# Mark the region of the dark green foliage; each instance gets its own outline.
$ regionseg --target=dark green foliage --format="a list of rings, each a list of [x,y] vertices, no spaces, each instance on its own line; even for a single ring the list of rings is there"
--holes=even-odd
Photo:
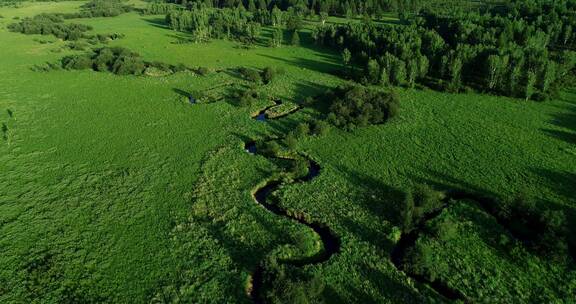
[[[90,0],[92,1],[85,3],[87,4],[82,5],[80,13],[66,14],[65,17],[68,18],[83,18],[106,17],[114,17],[133,10],[133,7],[125,4],[127,2],[124,0]]]
[[[330,92],[324,97],[327,102],[331,102],[328,118],[331,123],[338,127],[350,130],[355,127],[364,127],[370,125],[383,123],[397,114],[399,106],[399,98],[395,93],[371,87],[359,86],[353,86],[351,87],[341,87],[332,92]]]
[[[83,37],[85,32],[92,29],[90,26],[72,23],[64,23],[64,19],[61,16],[53,14],[41,14],[31,18],[26,18],[17,23],[13,23],[8,26],[9,30],[26,34],[31,34],[52,35],[64,40],[77,40]]]
[[[411,190],[407,191],[402,206],[400,213],[400,226],[405,233],[411,230],[429,214],[439,209],[444,205],[443,200],[443,194],[440,192],[433,189],[427,185],[417,185]]]
[[[285,137],[284,142],[287,148],[291,149],[295,149],[297,145],[298,141],[297,142],[297,137],[291,132]]]
[[[262,72],[261,76],[264,83],[264,84],[268,84],[272,82],[275,79],[279,72],[278,71],[278,70],[272,67],[265,67]]]
[[[254,69],[242,67],[238,69],[238,71],[243,77],[245,79],[251,82],[256,83],[260,83],[262,80],[261,73]]]
[[[310,132],[310,128],[309,124],[305,123],[299,123],[294,131],[294,134],[297,138],[301,138],[307,136]]]
[[[256,42],[261,30],[261,25],[257,21],[252,14],[244,10],[234,9],[223,9],[217,10],[211,9],[203,4],[192,5],[190,10],[173,10],[168,12],[165,18],[167,23],[173,30],[192,33],[193,38],[195,42],[204,42],[213,39],[235,39],[251,45]]]
[[[322,120],[315,120],[312,124],[311,130],[311,134],[320,136],[324,135],[329,132],[330,126],[326,121]]]
[[[118,47],[112,48],[102,48],[94,50],[94,52],[81,55],[69,56],[64,57],[61,61],[62,68],[67,69],[91,69],[95,71],[106,71],[121,75],[141,75],[149,68],[153,68],[166,73],[172,73],[188,69],[182,65],[175,66],[157,62],[146,62],[136,53],[126,49]]]
[[[526,241],[528,245],[534,249],[540,254],[545,256],[551,260],[559,262],[566,262],[569,252],[568,244],[570,241],[566,217],[563,211],[550,209],[544,206],[538,205],[534,199],[522,193],[520,193],[510,200],[504,201],[495,206],[497,216],[503,221],[516,237]]]
[[[280,152],[283,149],[277,141],[267,141],[262,143],[258,144],[258,149],[262,154],[270,156],[277,156]]]
[[[279,304],[284,303],[303,304],[322,303],[322,294],[326,285],[320,277],[311,277],[302,275],[293,267],[279,263],[274,258],[265,265],[265,272],[262,274],[264,279],[263,284],[266,288],[261,296],[265,303],[270,303]]]
[[[242,107],[247,107],[253,104],[253,103],[259,96],[258,92],[254,89],[253,88],[250,88],[246,89],[241,89],[233,91],[231,98],[236,101],[237,104]]]
[[[371,22],[353,23],[345,25],[321,24],[314,29],[312,35],[318,44],[329,46],[345,52],[343,63],[354,61],[364,68],[362,72],[352,76],[361,83],[404,85],[413,87],[417,82],[450,92],[457,92],[475,89],[519,98],[545,100],[566,85],[564,79],[573,75],[576,66],[574,49],[576,45],[576,19],[570,11],[574,9],[573,1],[562,1],[551,5],[548,0],[529,1],[513,1],[507,6],[485,12],[462,12],[451,14],[425,11],[408,26],[396,26]]]
[[[269,43],[270,47],[278,47],[282,46],[284,38],[284,33],[282,29],[281,28],[278,28],[274,29],[272,34],[272,38]]]
[[[153,3],[149,3],[147,7],[143,10],[142,11],[143,14],[150,15],[165,15],[175,10],[181,10],[182,8],[176,5],[170,3],[156,2],[151,2]]]
[[[293,32],[291,41],[291,45],[295,46],[299,46],[300,44],[300,37],[298,32],[297,30]]]
[[[414,221],[414,215],[415,205],[413,196],[412,191],[408,191],[403,202],[402,207],[400,213],[400,226],[402,231],[406,232],[410,231],[413,227]]]
[[[294,176],[299,177],[305,176],[308,172],[308,161],[304,159],[300,158],[296,158],[291,164],[290,168],[290,172],[294,174]]]

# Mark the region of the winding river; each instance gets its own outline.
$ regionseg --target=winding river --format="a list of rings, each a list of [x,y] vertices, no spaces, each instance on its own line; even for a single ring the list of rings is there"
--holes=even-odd
[[[275,215],[290,219],[311,229],[318,235],[322,242],[323,246],[317,253],[312,256],[283,261],[281,263],[299,267],[327,262],[332,256],[340,251],[340,240],[330,228],[323,223],[315,221],[308,221],[304,214],[291,212],[268,200],[272,194],[284,185],[310,182],[320,174],[321,170],[319,164],[303,154],[298,154],[299,158],[305,159],[308,165],[308,171],[306,175],[297,178],[290,182],[279,180],[271,180],[255,190],[253,195],[255,202]],[[431,281],[427,277],[404,272],[402,268],[407,250],[415,245],[417,240],[424,230],[426,223],[440,215],[445,208],[449,207],[451,202],[462,200],[469,200],[477,202],[482,209],[495,218],[500,225],[508,229],[507,223],[502,222],[500,218],[494,215],[492,208],[496,202],[494,199],[461,190],[452,190],[447,192],[442,207],[426,215],[419,221],[414,229],[407,233],[403,233],[391,253],[391,259],[396,268],[414,280],[430,287],[443,297],[449,300],[468,303],[472,301],[459,291],[450,287],[440,280]],[[264,261],[262,261],[252,274],[250,280],[251,284],[247,291],[248,294],[255,303],[265,303],[261,297],[263,286]],[[270,119],[276,119],[285,117],[300,110],[299,106],[287,112],[272,117],[268,116],[268,111],[282,104],[281,100],[275,100],[273,105],[267,107],[251,117],[256,120],[264,122]],[[297,161],[295,157],[271,156],[259,153],[256,140],[245,142],[245,150],[250,154],[263,156],[271,160]],[[282,140],[282,138],[271,138],[259,141],[263,143]],[[514,237],[518,237],[511,233]]]
[[[306,226],[314,231],[319,237],[322,242],[323,246],[317,253],[312,256],[286,261],[281,261],[281,263],[287,264],[299,267],[327,262],[332,256],[340,251],[340,240],[336,235],[328,226],[323,223],[315,221],[309,221],[303,213],[294,214],[280,206],[269,201],[270,196],[277,190],[288,184],[294,184],[310,182],[320,174],[321,170],[320,165],[305,155],[299,154],[300,157],[306,160],[308,169],[306,175],[297,178],[290,182],[286,182],[278,180],[270,180],[263,186],[256,189],[253,196],[256,203],[272,213],[278,216],[284,217]],[[247,291],[249,295],[255,303],[264,303],[261,294],[264,287],[262,283],[263,279],[264,266],[262,261],[253,273],[251,277],[251,286]],[[299,106],[285,113],[269,118],[267,111],[282,104],[281,100],[275,100],[273,105],[267,107],[256,114],[252,118],[258,121],[265,121],[268,119],[277,119],[294,113],[301,109]],[[277,156],[271,157],[263,154],[259,154],[256,141],[250,141],[245,143],[245,150],[249,153],[255,155],[261,155],[269,159],[274,160],[280,159],[291,161],[296,161],[296,158],[281,157]],[[282,138],[266,139],[262,142],[277,141]]]

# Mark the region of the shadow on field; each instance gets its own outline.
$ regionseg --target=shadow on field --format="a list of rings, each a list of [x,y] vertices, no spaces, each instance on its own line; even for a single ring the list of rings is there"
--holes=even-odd
[[[551,121],[552,124],[565,129],[568,129],[568,131],[562,130],[553,130],[547,129],[543,130],[543,131],[556,138],[571,144],[576,144],[576,91],[572,90],[573,91],[568,91],[569,97],[562,98],[563,103],[561,108],[564,112],[555,114]]]
[[[498,194],[488,190],[433,170],[428,170],[428,175],[438,177],[434,180],[426,179],[419,177],[410,177],[419,183],[429,185],[438,190],[445,191],[448,193],[457,193],[459,192],[472,194],[473,197],[478,197],[474,201],[479,205],[484,212],[495,218],[497,222],[515,238],[526,243],[526,238],[510,230],[511,224],[502,220],[493,213],[496,208],[494,205],[507,200],[513,199],[514,196]],[[551,210],[560,210],[564,211],[570,231],[576,231],[576,209],[572,207],[568,202],[572,202],[576,201],[574,194],[576,191],[576,174],[565,172],[564,173],[554,172],[547,169],[531,169],[537,174],[548,179],[548,184],[544,185],[564,198],[567,204],[562,204],[552,201],[545,197],[539,197],[535,196],[537,203],[543,206],[545,205]],[[503,252],[501,246],[494,245],[495,240],[493,235],[481,234],[486,244],[493,247],[500,257],[507,259],[513,263],[519,262],[507,252]]]
[[[377,218],[385,219],[395,224],[398,223],[400,216],[400,208],[398,208],[405,196],[405,192],[385,184],[381,181],[375,178],[342,166],[335,168],[345,177],[347,181],[353,185],[354,189],[359,189],[357,193],[351,194],[358,205],[360,207],[369,214]],[[386,235],[387,231],[378,230],[373,227],[369,227],[360,221],[355,220],[351,217],[342,217],[339,221],[345,226],[346,230],[354,234],[357,238],[385,251],[390,252],[394,245],[389,241]]]
[[[531,170],[538,175],[546,179],[546,186],[557,194],[562,197],[566,200],[576,202],[576,174],[568,172],[558,172],[543,168],[534,168]]]
[[[277,223],[287,219],[266,216],[264,212],[256,208],[246,208],[242,210],[242,216],[251,217],[258,224],[265,234],[270,236],[267,242],[258,244],[251,244],[240,239],[230,233],[230,228],[223,222],[215,221],[211,218],[199,219],[201,223],[208,231],[211,236],[218,240],[235,264],[240,265],[245,272],[252,272],[257,264],[264,259],[267,254],[282,244],[291,244],[291,241],[287,235],[285,229]]]
[[[378,303],[383,299],[393,299],[398,300],[403,299],[407,303],[413,302],[416,303],[415,298],[420,303],[424,303],[425,299],[421,294],[412,288],[407,287],[407,284],[400,282],[395,278],[388,276],[381,271],[363,263],[359,263],[357,270],[361,278],[370,282],[377,287],[378,296],[368,293],[360,286],[356,286],[349,283],[340,293],[332,287],[327,286],[324,291],[324,297],[331,303]]]
[[[258,54],[259,56],[278,61],[284,62],[296,67],[301,68],[305,68],[313,71],[330,74],[337,75],[342,68],[340,64],[333,63],[336,61],[328,62],[322,62],[305,58],[301,58],[289,59],[263,54]],[[331,56],[327,58],[332,58]]]
[[[155,27],[165,29],[169,29],[169,27],[164,18],[154,17],[156,18],[143,18],[143,20]]]

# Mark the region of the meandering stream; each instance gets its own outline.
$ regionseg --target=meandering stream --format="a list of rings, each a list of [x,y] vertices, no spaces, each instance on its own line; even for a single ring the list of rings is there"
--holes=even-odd
[[[275,215],[287,218],[310,228],[318,235],[322,242],[323,247],[315,255],[298,259],[293,259],[289,261],[282,261],[282,263],[299,267],[321,263],[328,261],[332,256],[340,251],[340,243],[339,239],[327,225],[316,221],[308,221],[302,213],[299,215],[292,214],[282,207],[269,201],[270,196],[277,190],[289,183],[279,180],[270,180],[263,186],[255,190],[254,195],[254,201]],[[251,288],[247,291],[255,303],[264,303],[260,297],[262,288],[263,273],[264,269],[263,263],[260,263],[252,275],[251,280]],[[300,154],[299,156],[307,160],[308,166],[308,171],[306,175],[294,179],[290,184],[310,182],[320,174],[321,168],[318,163],[305,156]],[[267,111],[283,103],[277,99],[274,105],[267,107],[259,112],[258,114],[253,116],[254,120],[263,121],[268,120]],[[258,153],[257,145],[255,141],[250,141],[245,143],[245,149],[248,153],[256,155],[262,155]],[[277,119],[296,112],[300,107],[294,109],[271,119]],[[272,157],[263,155],[271,160],[280,159],[292,161],[297,161],[293,158],[283,157]],[[269,141],[276,141],[281,140],[280,138],[266,140]]]
[[[298,156],[306,160],[308,164],[308,171],[305,176],[299,177],[290,182],[286,182],[282,180],[271,180],[255,190],[253,195],[255,202],[275,215],[287,218],[306,226],[313,230],[321,239],[323,246],[315,255],[280,262],[299,267],[321,263],[328,261],[332,256],[340,251],[340,240],[327,225],[314,221],[308,221],[303,213],[292,213],[275,203],[269,200],[271,195],[284,185],[310,182],[320,174],[321,166],[305,155],[299,154]],[[424,229],[427,222],[439,216],[445,208],[449,207],[450,201],[461,200],[471,200],[477,202],[487,213],[492,215],[489,205],[495,203],[492,199],[463,191],[449,191],[446,196],[443,207],[428,214],[418,223],[414,229],[407,233],[403,233],[391,253],[391,260],[398,270],[402,271],[402,264],[407,250],[413,246]],[[416,281],[429,286],[439,294],[449,300],[458,300],[469,304],[470,300],[459,291],[451,288],[440,280],[431,281],[426,277],[405,272],[405,274]],[[247,292],[255,303],[265,303],[260,296],[262,294],[264,265],[260,263],[251,276],[251,286]],[[299,107],[271,118],[267,113],[270,109],[281,105],[282,101],[276,100],[273,105],[267,107],[251,117],[258,121],[264,121],[285,117],[302,109]],[[245,151],[254,155],[261,155],[271,160],[277,160],[296,161],[296,158],[264,155],[259,153],[256,140],[245,142]],[[279,141],[283,138],[271,138],[260,142]],[[506,227],[496,216],[499,223]]]

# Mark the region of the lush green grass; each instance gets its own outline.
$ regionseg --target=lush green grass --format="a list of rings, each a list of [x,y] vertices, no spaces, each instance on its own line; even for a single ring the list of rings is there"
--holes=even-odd
[[[243,141],[281,133],[319,113],[309,109],[270,123],[255,122],[249,115],[270,102],[264,99],[249,108],[238,108],[232,100],[190,107],[174,89],[188,91],[212,89],[221,94],[232,84],[246,84],[227,69],[239,66],[283,68],[286,72],[270,85],[259,89],[265,94],[293,103],[342,82],[328,73],[339,68],[339,55],[311,46],[308,32],[302,33],[304,47],[264,48],[268,31],[257,48],[243,49],[236,42],[216,41],[205,44],[174,44],[187,36],[164,28],[161,16],[142,16],[132,13],[117,17],[73,20],[93,26],[96,33],[123,33],[126,38],[109,43],[137,51],[146,59],[225,71],[201,77],[185,72],[165,77],[123,77],[88,71],[32,72],[32,65],[54,62],[70,52],[61,41],[43,44],[34,41],[40,37],[7,32],[4,27],[15,16],[31,16],[43,11],[71,11],[82,2],[24,4],[24,8],[1,8],[0,51],[0,124],[6,124],[6,139],[0,141],[0,302],[59,302],[65,297],[116,302],[141,302],[179,298],[198,302],[245,302],[246,280],[261,259],[270,253],[282,256],[306,254],[315,237],[304,227],[273,215],[253,202],[252,191],[279,168],[263,157],[243,152]],[[297,148],[321,163],[322,173],[313,182],[288,186],[280,192],[281,203],[330,225],[342,239],[342,252],[325,264],[306,267],[304,271],[322,276],[327,285],[325,295],[331,302],[421,302],[422,294],[438,299],[433,292],[413,282],[393,266],[388,257],[397,239],[398,191],[420,182],[442,187],[461,187],[505,197],[523,189],[574,214],[575,93],[566,93],[561,100],[540,104],[480,95],[452,95],[427,91],[401,90],[402,112],[392,123],[347,132],[332,130],[328,135],[303,139]],[[535,280],[549,276],[545,267]]]

